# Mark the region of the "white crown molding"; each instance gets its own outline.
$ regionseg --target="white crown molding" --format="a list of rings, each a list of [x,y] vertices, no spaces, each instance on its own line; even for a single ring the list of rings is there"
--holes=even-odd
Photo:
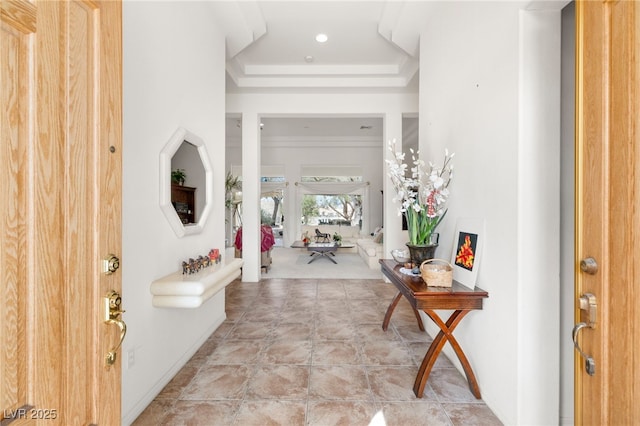
[[[304,149],[317,147],[324,148],[383,148],[382,138],[373,136],[357,137],[316,137],[295,137],[273,137],[261,138],[261,146],[265,148],[304,148]],[[241,148],[242,144],[242,140],[238,137],[231,137],[226,140],[227,147]]]
[[[360,76],[320,77],[316,76],[304,77],[297,76],[257,77],[253,78],[245,77],[239,77],[231,75],[234,81],[239,88],[391,88],[402,88],[406,87],[410,80],[402,76],[392,77]]]
[[[243,67],[244,75],[248,77],[253,76],[274,76],[297,75],[303,76],[326,75],[338,76],[345,75],[398,75],[401,66],[405,61],[400,64],[379,64],[357,65],[259,65],[248,65]],[[236,62],[241,67],[243,66]]]

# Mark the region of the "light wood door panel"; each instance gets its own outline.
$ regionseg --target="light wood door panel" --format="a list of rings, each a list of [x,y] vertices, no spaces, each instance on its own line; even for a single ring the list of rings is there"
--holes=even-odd
[[[575,376],[576,424],[602,425],[607,424],[634,424],[640,416],[640,368],[637,362],[637,352],[640,346],[640,269],[637,265],[637,243],[640,236],[640,141],[638,130],[640,123],[639,93],[640,85],[639,63],[640,55],[640,7],[638,2],[618,1],[579,1],[576,8],[577,26],[577,147],[576,266],[583,258],[592,257],[598,262],[598,271],[593,275],[580,272],[576,273],[576,298],[587,292],[596,295],[598,305],[596,329],[585,328],[581,332],[580,341],[583,351],[595,358],[596,370],[593,376],[586,374],[583,359],[576,355]],[[577,309],[576,322],[582,320]]]
[[[0,290],[4,299],[0,307],[0,337],[3,343],[0,353],[0,406],[5,417],[13,416],[18,420],[45,420],[50,424],[120,424],[120,363],[105,369],[104,355],[117,343],[119,334],[115,327],[104,324],[102,297],[110,290],[121,291],[120,274],[103,275],[101,260],[107,253],[120,253],[121,175],[121,5],[118,1],[18,1],[1,2],[2,91],[0,164],[9,166],[0,168],[1,255]]]
[[[0,210],[3,214],[0,224],[1,265],[0,270],[0,343],[0,405],[3,409],[15,410],[23,406],[27,398],[27,355],[32,347],[27,338],[27,301],[29,296],[27,284],[27,269],[20,266],[26,263],[29,251],[24,237],[26,232],[25,217],[21,212],[27,212],[27,199],[25,190],[27,179],[27,149],[33,142],[32,103],[27,90],[34,85],[31,71],[33,52],[32,34],[35,28],[35,8],[29,4],[19,4],[4,13],[7,17],[2,23],[0,41],[0,97],[3,108],[0,126],[0,165]]]

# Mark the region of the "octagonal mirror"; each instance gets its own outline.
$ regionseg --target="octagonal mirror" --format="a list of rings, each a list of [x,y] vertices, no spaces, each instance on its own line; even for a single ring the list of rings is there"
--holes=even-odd
[[[178,128],[164,147],[160,154],[160,206],[171,227],[179,238],[180,236],[201,233],[211,209],[212,191],[212,169],[204,141],[198,136],[183,128]]]

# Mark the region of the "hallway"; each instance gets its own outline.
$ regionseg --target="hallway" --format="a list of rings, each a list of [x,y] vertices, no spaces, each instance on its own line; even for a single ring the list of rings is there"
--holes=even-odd
[[[416,399],[412,389],[416,373],[430,342],[428,335],[419,331],[409,305],[403,298],[397,308],[387,332],[382,331],[381,326],[386,308],[396,292],[390,284],[377,280],[266,279],[258,283],[234,282],[227,287],[226,320],[209,338],[187,364],[135,421],[133,425],[371,425],[497,425],[502,424],[484,403],[475,399],[468,389],[466,380],[443,355],[438,359],[421,399]]]

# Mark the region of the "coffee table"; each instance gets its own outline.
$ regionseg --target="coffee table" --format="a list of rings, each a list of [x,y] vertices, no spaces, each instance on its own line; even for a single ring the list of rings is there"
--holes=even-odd
[[[310,256],[312,257],[308,264],[311,263],[319,258],[324,257],[336,264],[338,263],[333,259],[338,248],[337,244],[333,242],[329,243],[311,243],[307,246],[307,250],[311,252]]]
[[[352,244],[346,244],[338,245],[334,242],[326,243],[317,243],[313,242],[306,245],[301,241],[296,241],[290,246],[293,248],[306,248],[311,254],[309,255],[313,258],[307,263],[311,263],[321,257],[325,257],[331,261],[335,264],[337,264],[334,258],[336,253],[339,248],[352,248],[355,246]]]

